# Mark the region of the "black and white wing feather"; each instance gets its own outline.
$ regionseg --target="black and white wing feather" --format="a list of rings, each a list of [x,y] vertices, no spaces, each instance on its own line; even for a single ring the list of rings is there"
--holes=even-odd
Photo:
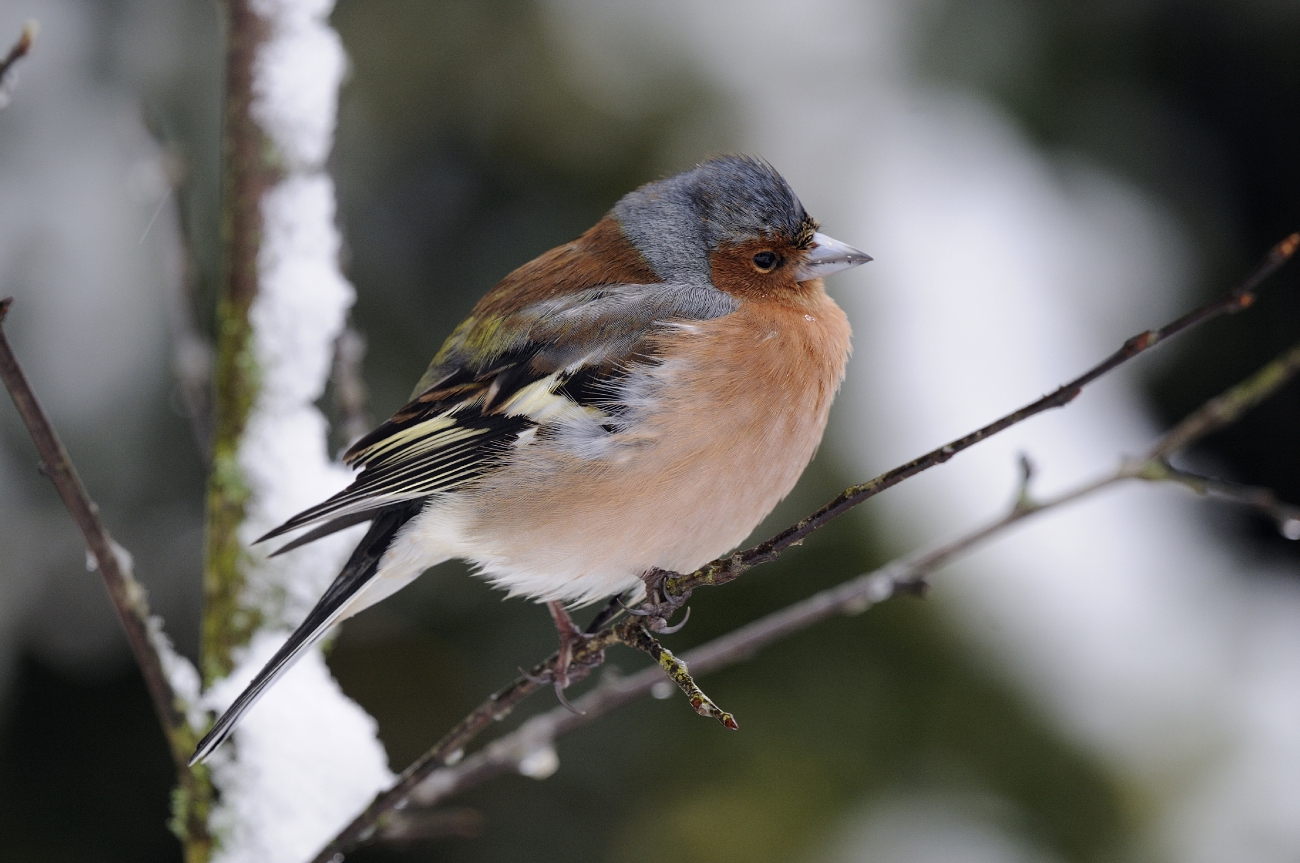
[[[506,317],[469,318],[448,340],[423,379],[413,399],[386,422],[355,443],[343,460],[362,471],[346,490],[297,515],[259,540],[274,538],[305,527],[314,528],[279,550],[278,554],[365,520],[396,505],[454,490],[497,468],[521,436],[539,427],[600,424],[619,411],[619,384],[637,364],[656,362],[654,338],[667,323],[714,318],[735,308],[732,298],[713,289],[659,284],[607,286],[535,304]]]

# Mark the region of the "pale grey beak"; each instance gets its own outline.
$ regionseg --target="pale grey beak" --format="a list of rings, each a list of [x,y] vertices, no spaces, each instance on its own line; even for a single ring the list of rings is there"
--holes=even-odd
[[[797,266],[796,275],[797,281],[806,281],[858,266],[872,260],[872,256],[819,232],[813,236],[813,246],[808,252],[804,261]]]

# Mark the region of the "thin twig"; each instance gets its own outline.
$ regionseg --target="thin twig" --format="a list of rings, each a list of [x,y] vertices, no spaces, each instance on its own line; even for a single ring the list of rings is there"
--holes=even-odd
[[[457,759],[466,745],[494,722],[505,719],[521,701],[545,684],[545,680],[553,671],[557,656],[553,655],[524,672],[510,684],[491,695],[455,726],[427,752],[400,774],[392,786],[380,794],[314,858],[314,863],[328,863],[356,844],[366,841],[382,828],[387,814],[402,807],[413,790],[438,768]],[[601,650],[619,640],[612,626],[608,627],[582,643],[574,652],[569,675],[571,681],[579,681],[590,669],[584,662],[594,663]]]
[[[957,453],[1039,413],[1067,405],[1077,397],[1085,387],[1134,357],[1180,333],[1219,316],[1236,312],[1253,304],[1255,290],[1293,255],[1300,244],[1300,234],[1292,234],[1272,248],[1255,271],[1228,293],[1193,310],[1157,330],[1149,330],[1129,338],[1119,350],[1083,374],[1048,395],[981,428],[862,484],[850,487],[816,512],[758,545],[716,560],[692,573],[667,577],[664,584],[665,593],[674,597],[686,597],[696,586],[725,584],[753,566],[773,560],[783,551],[800,543],[820,527],[885,490],[925,470],[945,462]]]
[[[1151,474],[1139,478],[1178,483],[1207,498],[1222,500],[1250,508],[1271,519],[1283,537],[1290,540],[1300,540],[1300,507],[1281,500],[1272,489],[1226,481],[1181,470],[1166,463],[1153,467]]]
[[[377,839],[388,844],[403,845],[419,842],[451,838],[477,838],[482,832],[485,820],[482,814],[476,810],[467,808],[456,808],[451,810],[403,812],[391,819]]]
[[[729,582],[746,569],[771,560],[841,514],[899,482],[951,458],[954,454],[1045,410],[1070,403],[1083,388],[1130,359],[1173,336],[1212,319],[1251,306],[1258,286],[1289,259],[1300,245],[1300,234],[1292,234],[1272,248],[1258,268],[1226,295],[1201,306],[1157,330],[1149,330],[1129,339],[1120,349],[1087,372],[1047,396],[980,429],[863,484],[848,489],[820,510],[765,542],[712,563],[688,575],[669,575],[663,587],[670,596],[683,597],[696,587]],[[886,588],[885,599],[899,588],[921,586],[924,575],[956,555],[1019,520],[1137,474],[1125,469],[1046,504],[1024,505],[1025,494],[1008,516],[955,542],[913,560],[902,576],[885,569],[825,592],[750,625],[686,655],[683,660],[699,674],[747,655],[762,645],[846,609],[873,604],[873,597]],[[415,791],[463,753],[463,747],[494,720],[504,718],[554,670],[557,657],[552,655],[488,698],[406,770],[314,858],[313,863],[337,862],[345,850],[367,840],[381,827],[387,815],[408,803]],[[653,683],[664,679],[662,670],[652,669],[628,680],[638,681],[632,689],[602,696],[603,687],[573,705],[581,711],[555,727],[574,728],[646,692]],[[630,622],[616,614],[573,652],[570,662],[587,673],[598,664],[604,648],[624,640],[619,631]],[[484,761],[491,746],[457,767],[457,774],[480,767],[501,772]],[[1259,373],[1269,380],[1268,393],[1281,384],[1271,364]],[[1266,395],[1257,395],[1251,402],[1243,391],[1233,405],[1255,404]],[[1185,436],[1185,425],[1199,415],[1199,410],[1169,433]],[[587,698],[612,698],[608,708],[593,706]],[[1211,421],[1202,422],[1206,433],[1211,429]]]
[[[64,447],[30,386],[4,333],[3,324],[13,298],[0,300],[0,375],[28,430],[42,460],[44,474],[51,480],[84,537],[120,618],[177,766],[184,769],[188,757],[189,739],[181,740],[180,730],[188,728],[181,705],[163,668],[162,659],[149,638],[151,616],[145,591],[129,572],[129,556],[112,538],[100,518],[98,506],[91,500]]]
[[[1208,401],[1167,433],[1149,453],[1135,475],[1141,479],[1174,481],[1205,495],[1249,506],[1272,518],[1287,539],[1300,539],[1300,509],[1279,500],[1271,490],[1208,478],[1172,467],[1168,462],[1170,456],[1194,442],[1237,421],[1243,414],[1272,395],[1300,370],[1300,344],[1297,344],[1260,369],[1255,375]]]
[[[6,76],[17,61],[28,55],[34,45],[39,29],[38,23],[34,20],[29,20],[25,24],[19,37],[8,53],[0,63],[0,81]]]
[[[1249,408],[1261,403],[1300,370],[1299,344],[1243,382],[1211,400],[1160,438],[1142,459],[1125,461],[1114,472],[1080,485],[1045,501],[1032,501],[1024,486],[1007,514],[967,534],[924,553],[912,555],[828,589],[750,623],[684,654],[682,658],[698,676],[744,661],[764,647],[836,615],[860,613],[900,593],[912,591],[932,573],[1027,518],[1076,502],[1129,478],[1185,483],[1214,496],[1295,519],[1300,508],[1280,502],[1270,490],[1217,482],[1174,470],[1161,460],[1175,442],[1184,447],[1239,417]],[[654,686],[666,681],[665,671],[656,665],[625,678],[608,678],[573,704],[581,714],[558,707],[535,717],[455,765],[438,770],[411,792],[410,803],[422,807],[436,806],[459,793],[499,775],[515,771],[532,754],[553,745],[556,739],[650,693]],[[1031,471],[1022,455],[1022,476],[1027,484]],[[1228,401],[1237,409],[1227,412],[1216,406]]]
[[[1237,421],[1241,415],[1270,396],[1293,376],[1300,365],[1300,345],[1296,345],[1263,367],[1253,376],[1207,402],[1173,428],[1149,454],[1150,460],[1162,460],[1196,440]]]
[[[696,684],[689,670],[689,662],[676,656],[651,635],[640,622],[630,622],[622,628],[623,642],[649,655],[664,672],[686,695],[693,709],[701,716],[717,719],[722,725],[730,730],[738,730],[738,725],[733,715],[718,707]]]
[[[1115,482],[1119,477],[1113,475],[1031,509],[1013,508],[1005,516],[967,535],[925,553],[894,562],[785,607],[685,653],[682,658],[698,677],[748,659],[762,648],[834,616],[858,614],[901,593],[913,593],[923,586],[927,575],[1019,521],[1090,494]],[[655,664],[625,678],[609,678],[573,703],[580,715],[559,707],[527,720],[517,730],[498,739],[453,766],[439,768],[409,794],[410,803],[419,806],[434,806],[465,790],[504,773],[517,771],[520,763],[536,750],[553,744],[554,740],[650,693],[655,686],[668,680],[665,671]],[[319,863],[331,858],[317,857]]]

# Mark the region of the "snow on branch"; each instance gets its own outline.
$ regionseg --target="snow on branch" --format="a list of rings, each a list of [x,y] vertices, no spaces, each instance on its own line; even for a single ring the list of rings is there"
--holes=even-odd
[[[197,716],[198,674],[190,662],[175,652],[158,618],[151,613],[145,589],[134,577],[131,555],[111,537],[58,436],[30,386],[2,328],[13,299],[0,300],[0,375],[41,456],[41,472],[50,479],[87,542],[89,563],[100,572],[124,628],[175,762],[182,768],[197,737],[192,724]]]
[[[205,613],[206,708],[219,712],[229,705],[310,608],[340,568],[357,536],[350,530],[273,561],[255,540],[293,515],[344,487],[351,473],[329,458],[327,421],[314,404],[325,390],[337,341],[356,294],[340,271],[333,182],[324,170],[334,134],[338,90],[347,66],[342,42],[328,22],[333,0],[228,0],[227,170],[231,178],[227,200],[229,280],[224,288],[217,359],[214,467],[209,494],[208,604]],[[212,860],[299,863],[392,779],[374,721],[342,693],[330,676],[319,648],[313,648],[261,702],[210,761],[212,780],[220,795],[209,822],[216,842]]]

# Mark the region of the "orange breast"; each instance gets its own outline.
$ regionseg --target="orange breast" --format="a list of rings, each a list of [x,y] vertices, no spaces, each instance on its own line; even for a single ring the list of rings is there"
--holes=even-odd
[[[747,301],[735,313],[671,330],[663,338],[661,355],[668,358],[655,372],[655,406],[611,458],[592,462],[534,448],[530,463],[502,471],[481,488],[457,553],[477,561],[489,577],[516,592],[547,599],[595,599],[628,588],[648,568],[689,571],[737,546],[795,485],[822,438],[832,398],[843,376],[851,333],[845,316],[816,281],[783,302]]]

